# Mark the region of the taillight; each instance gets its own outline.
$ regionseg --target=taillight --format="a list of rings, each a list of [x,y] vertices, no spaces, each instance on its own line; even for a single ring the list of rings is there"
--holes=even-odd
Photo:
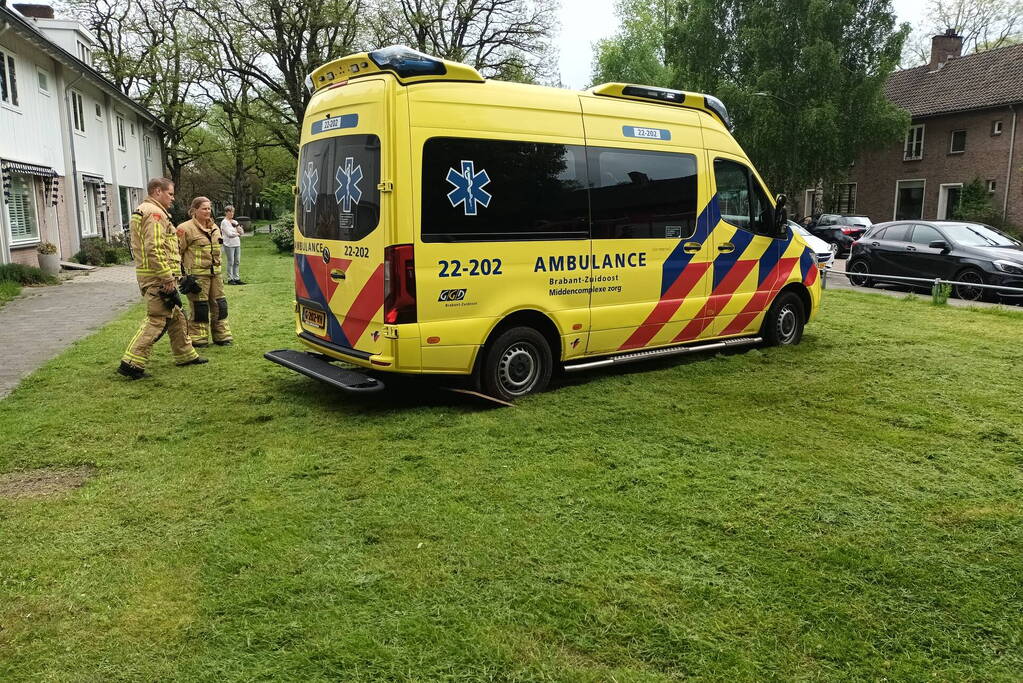
[[[857,236],[862,233],[862,229],[845,227],[840,229],[842,233],[848,235],[855,235]]]
[[[406,244],[387,247],[384,253],[384,323],[391,324],[415,323],[417,318],[414,255],[413,245]]]

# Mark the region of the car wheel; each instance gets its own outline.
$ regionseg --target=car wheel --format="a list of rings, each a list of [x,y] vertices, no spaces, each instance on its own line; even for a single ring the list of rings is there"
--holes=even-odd
[[[794,293],[790,291],[781,293],[772,304],[762,324],[760,333],[766,346],[793,345],[797,344],[801,341],[805,322],[805,314],[802,300]]]
[[[864,260],[857,260],[848,265],[847,271],[849,274],[848,278],[851,285],[859,287],[873,287],[874,283],[874,279],[869,277],[863,277],[869,274],[869,264]]]
[[[975,269],[968,269],[959,273],[955,278],[957,281],[969,284],[955,285],[955,293],[957,298],[970,301],[981,301],[990,298],[987,290],[981,287],[970,286],[976,284],[984,285],[984,279],[982,273]]]
[[[541,391],[548,385],[551,376],[553,364],[551,349],[544,336],[531,327],[514,327],[503,332],[486,347],[484,357],[478,371],[477,383],[484,392],[492,396],[508,401]]]

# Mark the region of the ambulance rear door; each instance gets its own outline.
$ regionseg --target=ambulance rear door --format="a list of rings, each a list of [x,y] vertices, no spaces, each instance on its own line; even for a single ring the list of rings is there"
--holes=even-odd
[[[381,178],[386,176],[386,159],[389,83],[382,79],[368,79],[334,88],[315,98],[304,123],[303,142],[298,168],[299,179],[296,223],[300,234],[295,243],[296,291],[303,334],[312,336],[312,341],[363,360],[383,352],[384,252],[388,245],[390,208],[380,188]]]

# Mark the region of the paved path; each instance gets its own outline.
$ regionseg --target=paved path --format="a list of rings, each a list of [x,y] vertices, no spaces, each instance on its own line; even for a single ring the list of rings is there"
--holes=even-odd
[[[140,299],[132,265],[101,268],[75,277],[57,286],[23,288],[20,296],[0,308],[0,348],[3,354],[0,363],[0,399],[10,393],[22,379],[79,339],[97,330]]]

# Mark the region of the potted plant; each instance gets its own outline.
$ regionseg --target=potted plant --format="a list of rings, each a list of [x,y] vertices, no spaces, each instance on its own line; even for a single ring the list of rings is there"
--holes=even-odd
[[[49,275],[56,277],[60,271],[60,260],[57,251],[57,247],[53,243],[47,242],[42,242],[37,247],[37,256],[40,269]]]

